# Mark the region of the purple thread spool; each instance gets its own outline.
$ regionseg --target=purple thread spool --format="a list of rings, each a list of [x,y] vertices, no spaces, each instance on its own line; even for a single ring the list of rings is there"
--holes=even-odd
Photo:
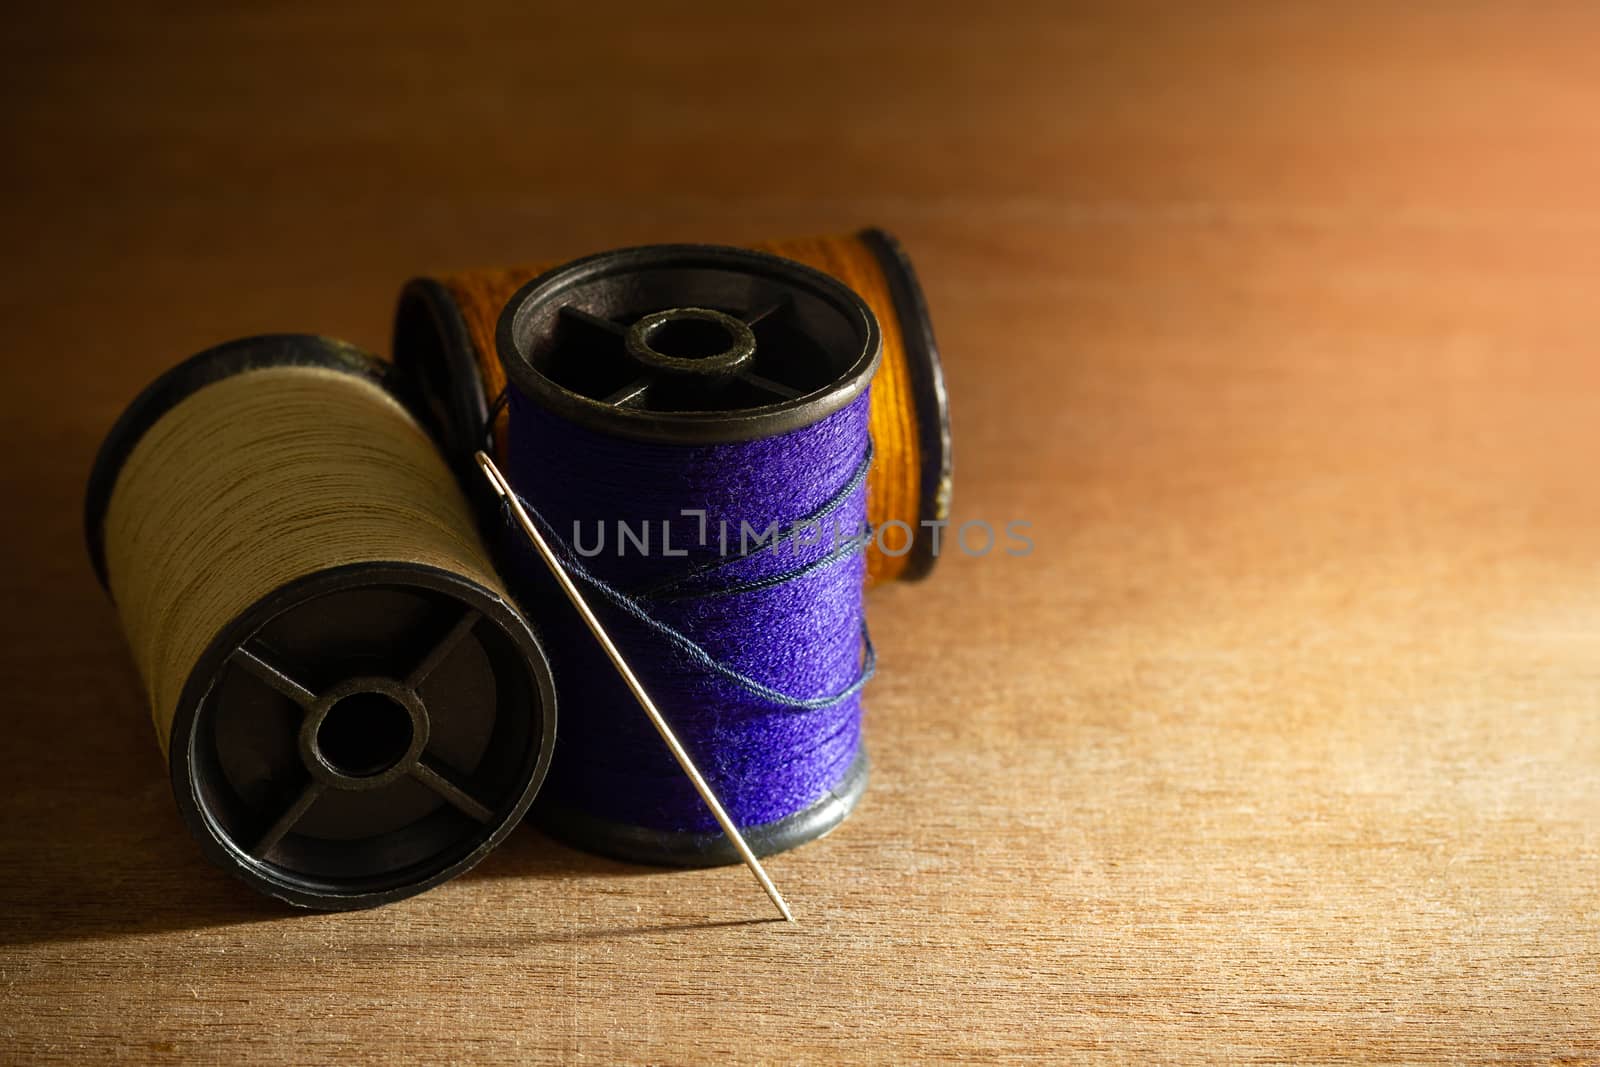
[[[771,255],[715,246],[675,245],[628,249],[589,257],[548,272],[519,291],[500,318],[497,343],[512,388],[508,476],[560,545],[610,633],[758,854],[780,851],[820,836],[843,821],[866,787],[867,762],[860,740],[860,691],[873,666],[861,619],[869,383],[879,359],[880,337],[872,312],[856,294],[825,274]],[[551,772],[534,810],[545,828],[580,847],[634,861],[691,866],[736,862],[736,854],[586,631],[517,534],[506,536],[518,595],[542,622],[566,713]],[[778,527],[777,547],[757,549],[752,537]]]

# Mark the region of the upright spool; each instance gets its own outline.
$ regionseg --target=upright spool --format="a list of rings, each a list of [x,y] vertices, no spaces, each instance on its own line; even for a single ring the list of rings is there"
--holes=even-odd
[[[840,282],[798,263],[746,250],[704,246],[656,246],[605,253],[557,268],[528,283],[506,306],[497,339],[512,389],[508,468],[515,488],[547,513],[557,538],[572,540],[574,523],[636,514],[642,529],[675,521],[682,508],[700,508],[716,524],[718,508],[762,507],[761,521],[780,509],[864,522],[869,382],[879,363],[880,336],[870,309]],[[822,547],[779,582],[761,573],[655,605],[676,626],[703,624],[713,659],[746,654],[768,675],[788,671],[815,689],[786,705],[685,658],[634,614],[612,612],[613,634],[758,854],[775,852],[815,838],[842,822],[866,788],[866,759],[859,737],[862,636],[859,544],[835,554]],[[582,847],[636,861],[680,865],[735,862],[737,855],[651,735],[642,715],[584,639],[567,640],[572,627],[552,626],[552,649],[570,725],[535,813],[549,830]],[[699,558],[633,560],[601,554],[584,563],[603,583],[673,585],[726,560],[702,540]],[[796,641],[756,653],[736,627],[792,626]],[[525,559],[525,597],[563,614]],[[819,471],[827,480],[802,487],[801,476]],[[766,745],[787,744],[776,764]],[[831,602],[806,601],[800,587]]]
[[[86,499],[86,531],[95,571],[116,602],[147,689],[180,812],[209,858],[264,893],[307,908],[344,909],[378,905],[416,893],[468,869],[500,841],[524,814],[548,768],[555,731],[555,693],[542,648],[497,581],[458,486],[425,433],[391,392],[389,366],[340,342],[302,334],[240,340],[201,353],[159,378],[133,402],[108,435],[94,466]]]
[[[944,382],[926,302],[910,260],[896,239],[880,229],[867,229],[854,234],[769,241],[754,248],[802,263],[834,276],[857,292],[873,312],[881,328],[883,360],[874,385],[870,418],[877,459],[869,477],[868,518],[884,535],[867,550],[867,585],[925,578],[936,562],[934,533],[922,524],[948,520],[952,479],[950,424]],[[486,446],[500,459],[505,455],[506,416],[503,407],[491,415],[491,407],[507,383],[495,346],[496,322],[515,293],[553,264],[505,269],[484,269],[411,281],[402,293],[396,315],[393,343],[394,358],[416,384],[418,405],[481,511],[498,521],[498,511],[470,457]]]

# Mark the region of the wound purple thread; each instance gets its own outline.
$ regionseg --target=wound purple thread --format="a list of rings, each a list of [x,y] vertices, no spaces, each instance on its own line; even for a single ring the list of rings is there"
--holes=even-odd
[[[661,444],[608,437],[551,414],[511,389],[508,477],[589,575],[640,600],[653,618],[687,635],[718,663],[795,699],[813,701],[846,691],[863,677],[863,553],[838,549],[866,529],[866,487],[859,478],[835,508],[797,539],[792,528],[849,486],[868,453],[868,394],[811,426],[773,438],[716,445]],[[760,827],[805,810],[841,784],[860,749],[860,688],[829,706],[808,710],[776,704],[710,671],[611,601],[594,595],[591,605],[737,824]],[[562,716],[553,762],[539,802],[607,821],[662,831],[711,832],[717,825],[595,642],[519,532],[510,541],[516,591],[538,620],[560,695]],[[741,555],[740,530],[764,532],[776,523],[783,543]],[[631,539],[619,554],[619,523],[635,534],[648,530],[648,549],[642,552]],[[750,584],[801,570],[775,585],[749,588]]]

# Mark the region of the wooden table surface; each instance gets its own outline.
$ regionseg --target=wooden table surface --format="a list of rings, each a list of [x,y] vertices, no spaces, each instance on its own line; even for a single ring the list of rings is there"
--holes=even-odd
[[[1024,9],[851,4],[833,10],[471,6],[145,10],[42,5],[4,30],[5,451],[4,802],[0,807],[0,1059],[711,1061],[1122,1059],[1600,1062],[1600,13],[1588,5],[1150,5]],[[114,615],[91,578],[78,530],[84,475],[102,434],[140,385],[182,356],[235,335],[308,328],[383,350],[394,293],[415,272],[553,258],[657,239],[744,241],[866,225],[898,232],[920,268],[943,345],[956,424],[956,518],[1034,523],[1029,558],[948,556],[929,582],[872,594],[882,665],[867,710],[876,777],[861,808],[835,835],[770,862],[801,923],[776,925],[745,871],[665,872],[594,859],[523,829],[473,873],[421,897],[365,914],[289,914],[207,865],[181,825]]]

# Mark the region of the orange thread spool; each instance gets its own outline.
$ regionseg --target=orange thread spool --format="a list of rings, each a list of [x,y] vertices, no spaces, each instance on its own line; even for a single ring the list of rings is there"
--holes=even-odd
[[[879,318],[884,354],[871,394],[870,427],[877,458],[868,479],[868,519],[882,534],[867,550],[867,585],[925,577],[935,561],[931,534],[921,523],[948,519],[951,488],[951,449],[946,395],[937,350],[922,293],[908,259],[892,236],[871,228],[854,234],[761,242],[751,247],[806,264],[836,277],[858,293]],[[395,324],[394,357],[416,384],[418,406],[434,414],[434,428],[452,461],[475,483],[471,453],[490,439],[495,455],[504,456],[507,417],[503,408],[492,408],[507,382],[495,348],[495,329],[503,307],[517,290],[555,265],[543,264],[529,267],[482,269],[411,281],[402,293]],[[888,525],[901,525],[902,533],[887,533]]]

